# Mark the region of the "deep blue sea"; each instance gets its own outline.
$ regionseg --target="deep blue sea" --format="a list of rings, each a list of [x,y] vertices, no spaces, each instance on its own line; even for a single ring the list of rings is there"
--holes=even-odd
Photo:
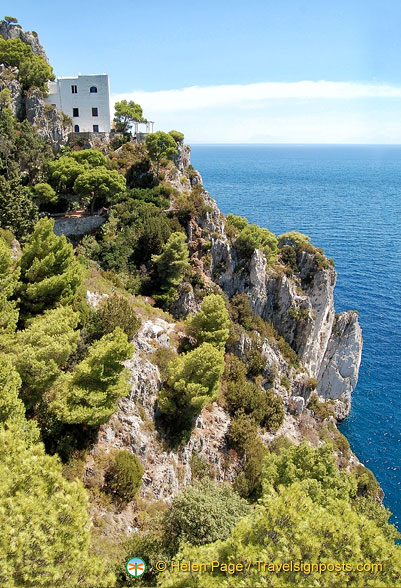
[[[401,279],[401,146],[194,145],[192,149],[192,164],[203,176],[204,185],[224,213],[234,212],[278,234],[295,229],[311,236],[313,244],[322,247],[328,256],[334,258],[338,277],[335,292],[336,311],[358,309],[364,338],[363,356],[358,385],[353,394],[352,410],[349,417],[341,426],[341,431],[347,436],[354,452],[375,474],[385,493],[385,505],[395,514],[391,520],[401,528]]]

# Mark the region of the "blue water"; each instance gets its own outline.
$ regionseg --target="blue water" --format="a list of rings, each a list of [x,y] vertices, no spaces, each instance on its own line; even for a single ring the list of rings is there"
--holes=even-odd
[[[400,527],[401,519],[401,364],[400,360],[401,336],[401,146],[298,146],[292,145],[222,146],[194,145],[192,151],[192,164],[202,174],[205,187],[215,199],[223,212],[238,214],[278,234],[295,229],[310,235],[314,244],[323,248],[328,256],[334,258],[338,277],[335,293],[336,312],[351,309],[358,309],[364,338],[363,354],[358,385],[353,394],[351,415],[340,427],[356,454],[375,474],[385,493],[385,504],[394,514],[392,521]]]

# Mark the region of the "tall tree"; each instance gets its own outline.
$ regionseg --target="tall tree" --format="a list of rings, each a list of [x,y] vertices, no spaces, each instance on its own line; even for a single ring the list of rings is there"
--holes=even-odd
[[[224,361],[223,354],[210,343],[204,343],[194,350],[179,356],[168,364],[168,383],[159,395],[159,407],[162,412],[170,415],[186,410],[193,414],[200,411],[202,407],[209,402],[216,400],[219,388],[220,380],[224,367]]]
[[[20,270],[15,268],[15,264],[12,259],[10,246],[0,236],[0,333],[11,333],[15,331],[16,326],[18,319],[18,311],[15,301],[11,300],[17,285]]]
[[[210,343],[219,349],[224,350],[229,334],[229,318],[224,299],[221,295],[216,294],[212,294],[203,298],[202,306],[200,312],[194,316],[188,321],[189,329],[195,337],[199,344],[206,342]]]
[[[133,122],[145,122],[141,106],[133,101],[128,101],[124,99],[124,100],[115,103],[115,112],[114,119],[116,130],[124,133],[128,132]]]
[[[82,280],[82,269],[74,254],[72,245],[67,242],[65,236],[56,236],[53,231],[55,220],[44,218],[38,222],[32,235],[24,248],[20,263],[21,274],[18,292],[21,299],[20,307],[23,318],[42,312],[47,309],[53,308],[58,305],[69,305],[74,299]]]
[[[122,194],[126,188],[126,181],[124,177],[115,170],[109,170],[102,166],[98,166],[88,170],[78,176],[74,183],[74,192],[80,196],[82,204],[89,207],[93,215],[94,205],[96,198],[101,198],[109,201],[119,194]]]
[[[159,131],[154,133],[148,134],[146,138],[146,146],[148,151],[149,157],[154,165],[156,174],[160,173],[159,172],[161,160],[164,158],[171,159],[173,155],[178,153],[176,141],[170,134]]]
[[[12,179],[8,182],[4,176],[0,176],[0,227],[11,230],[18,240],[24,242],[33,231],[38,218],[38,209],[29,194],[28,189],[22,186],[19,179]]]
[[[86,493],[80,481],[68,482],[62,474],[61,465],[56,457],[46,455],[42,443],[27,444],[12,427],[6,428],[0,425],[0,511],[2,515],[2,526],[0,546],[0,582],[1,586],[28,588],[34,587],[43,588],[108,587],[114,585],[113,574],[105,570],[103,560],[90,556],[90,522],[87,510],[88,503]]]
[[[189,267],[188,259],[189,255],[185,234],[180,232],[173,232],[170,236],[159,255],[153,255],[152,260],[155,266],[160,286],[160,294],[156,294],[155,298],[163,304],[167,305],[175,299],[178,285],[181,283],[185,273]]]
[[[50,409],[60,421],[67,423],[83,423],[93,426],[98,426],[107,420],[116,409],[116,401],[129,392],[127,374],[122,363],[133,353],[133,346],[128,343],[127,336],[118,326],[113,332],[104,336],[92,345],[88,356],[78,365],[73,373],[65,373],[58,379],[52,392],[49,405]]]
[[[55,309],[51,309],[29,321],[25,329],[17,331],[14,335],[0,338],[0,348],[7,352],[14,364],[22,380],[21,396],[28,409],[36,404],[42,396],[60,374],[60,368],[76,349],[79,338],[79,332],[77,328],[79,315],[70,308],[61,306]]]

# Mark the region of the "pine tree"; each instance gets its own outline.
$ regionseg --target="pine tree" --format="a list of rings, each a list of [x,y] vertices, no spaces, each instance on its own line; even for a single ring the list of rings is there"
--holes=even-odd
[[[203,299],[201,311],[189,320],[189,327],[199,344],[206,342],[210,343],[220,350],[224,350],[229,333],[229,318],[224,299],[221,295],[211,294]]]
[[[11,250],[7,243],[0,237],[0,334],[5,333],[11,333],[15,331],[16,326],[18,319],[18,310],[16,307],[16,302],[10,299],[14,293],[18,281],[19,273],[19,269],[15,269],[11,254]]]
[[[32,200],[29,194],[28,189],[22,186],[19,179],[13,178],[8,182],[3,176],[0,176],[0,228],[11,230],[12,232],[20,242],[24,242],[33,231],[38,218],[38,209]]]
[[[114,331],[93,344],[89,351],[88,357],[81,362],[73,373],[64,374],[58,379],[52,392],[49,407],[59,420],[65,423],[83,423],[93,426],[98,426],[107,420],[116,409],[116,401],[128,393],[128,386],[127,373],[122,364],[133,352],[133,346],[128,343],[127,336],[118,326]]]
[[[80,481],[69,482],[62,476],[61,465],[56,457],[45,455],[42,443],[28,445],[18,434],[18,430],[0,425],[0,510],[2,523],[0,547],[0,585],[5,587],[40,588],[108,587],[114,585],[113,574],[105,572],[103,560],[89,556],[90,542],[90,523],[87,511],[87,495]]]
[[[22,380],[21,396],[28,409],[36,404],[41,398],[43,394],[51,385],[60,374],[60,368],[75,350],[80,336],[77,328],[79,317],[78,313],[72,311],[71,307],[61,307],[48,311],[30,320],[24,330],[17,331],[14,335],[0,338],[0,347],[7,352],[14,364]]]
[[[168,365],[168,375],[167,386],[162,390],[159,396],[159,409],[166,414],[172,414],[181,409],[197,412],[207,403],[216,400],[221,376],[224,368],[224,361],[223,354],[210,343],[203,343],[199,348],[179,356]]]
[[[31,444],[37,442],[39,438],[39,430],[35,421],[28,421],[25,417],[25,408],[23,403],[18,394],[21,383],[21,379],[14,367],[10,359],[5,355],[1,355],[0,358],[0,427],[4,427],[8,429],[12,429],[13,433],[20,439],[24,439],[26,443]]]
[[[185,273],[189,267],[188,259],[189,255],[185,234],[180,232],[173,232],[170,236],[164,246],[160,255],[153,255],[152,260],[155,266],[159,281],[161,294],[155,295],[155,298],[163,304],[167,305],[173,301],[176,295],[178,286],[183,279]]]
[[[24,249],[20,263],[21,271],[20,283],[18,291],[21,299],[20,309],[23,317],[36,314],[59,305],[68,305],[73,301],[82,280],[82,269],[75,257],[72,245],[67,242],[65,236],[56,236],[53,231],[54,220],[43,218],[38,222],[32,235]]]

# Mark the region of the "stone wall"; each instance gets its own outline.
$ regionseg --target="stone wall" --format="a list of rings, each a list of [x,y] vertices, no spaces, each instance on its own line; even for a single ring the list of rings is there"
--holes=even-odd
[[[68,217],[56,218],[55,221],[54,231],[56,235],[79,236],[88,233],[102,225],[106,221],[105,217],[97,215],[82,217]]]

